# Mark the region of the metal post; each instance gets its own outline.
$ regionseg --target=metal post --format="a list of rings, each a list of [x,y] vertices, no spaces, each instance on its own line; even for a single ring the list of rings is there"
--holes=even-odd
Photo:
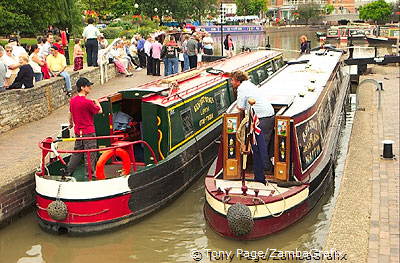
[[[399,43],[400,39],[400,21],[398,24],[398,28],[399,32],[397,38],[396,46],[397,48],[397,55],[400,56],[400,41]]]
[[[225,55],[224,54],[224,50],[223,41],[224,43],[223,36],[223,9],[222,2],[221,0],[220,9],[220,25],[221,29],[220,27],[221,35],[221,56]]]

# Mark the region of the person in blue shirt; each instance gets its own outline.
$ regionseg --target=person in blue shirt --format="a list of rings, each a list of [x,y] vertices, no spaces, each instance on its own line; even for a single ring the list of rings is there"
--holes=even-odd
[[[144,49],[145,40],[143,39],[141,35],[139,35],[136,37],[137,41],[137,49],[139,60],[140,68],[146,68],[146,55]]]

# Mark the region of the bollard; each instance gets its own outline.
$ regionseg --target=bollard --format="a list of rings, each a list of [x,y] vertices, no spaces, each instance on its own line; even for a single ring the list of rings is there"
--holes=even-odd
[[[384,140],[383,142],[382,140],[383,146],[383,154],[380,156],[383,158],[390,159],[394,159],[395,157],[395,155],[393,155],[393,145],[394,141],[390,140]]]

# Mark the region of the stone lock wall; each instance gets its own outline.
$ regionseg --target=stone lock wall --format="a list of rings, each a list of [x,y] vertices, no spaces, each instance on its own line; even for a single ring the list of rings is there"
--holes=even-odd
[[[35,88],[12,90],[0,93],[0,134],[22,125],[22,124],[37,120],[49,115],[55,110],[69,102],[69,97],[66,96],[65,89],[65,80],[61,77],[57,77],[35,83]],[[71,80],[73,91],[76,91],[75,83],[79,77],[85,77],[87,78],[96,84],[100,84],[100,68],[90,68],[74,72],[70,72]],[[108,78],[110,79],[114,77],[118,74],[115,69],[114,65],[108,65]]]

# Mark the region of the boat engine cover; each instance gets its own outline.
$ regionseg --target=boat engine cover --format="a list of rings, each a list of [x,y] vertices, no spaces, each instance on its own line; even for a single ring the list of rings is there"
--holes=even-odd
[[[50,217],[54,219],[54,220],[61,221],[66,219],[68,214],[67,207],[65,203],[64,202],[60,200],[57,200],[50,203],[47,208],[47,211]]]
[[[254,226],[254,223],[250,209],[245,205],[240,203],[237,203],[228,208],[227,217],[229,227],[232,233],[237,236],[242,236],[247,234],[251,232]]]

